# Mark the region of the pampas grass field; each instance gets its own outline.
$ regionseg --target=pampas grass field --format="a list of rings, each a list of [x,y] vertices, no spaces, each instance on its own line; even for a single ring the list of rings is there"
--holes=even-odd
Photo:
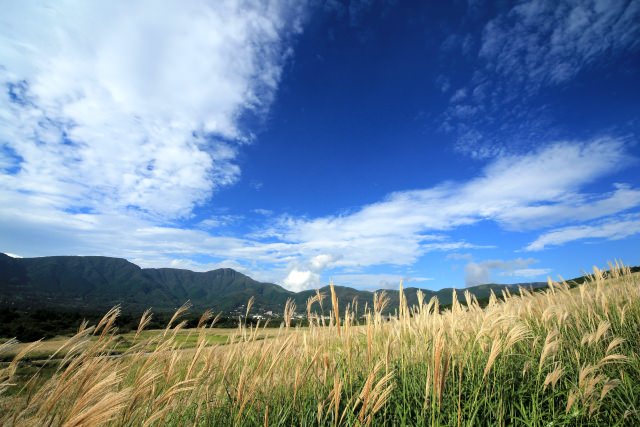
[[[462,304],[455,298],[451,309],[441,310],[437,300],[426,301],[419,295],[419,305],[408,307],[402,293],[395,317],[382,316],[389,301],[383,293],[377,293],[372,301],[358,301],[366,306],[364,318],[356,318],[354,302],[340,302],[333,291],[330,295],[316,293],[302,309],[310,319],[308,328],[292,327],[290,319],[300,307],[287,303],[282,327],[266,338],[263,327],[239,326],[224,344],[212,344],[205,337],[215,319],[210,311],[203,314],[198,328],[190,331],[197,341],[194,348],[182,349],[184,326],[181,319],[188,307],[179,308],[165,330],[152,334],[144,330],[152,313],[145,313],[130,348],[114,357],[118,334],[113,326],[120,310],[112,308],[96,326],[85,325],[57,351],[63,356],[52,373],[40,372],[26,379],[17,375],[21,360],[38,342],[22,350],[0,372],[0,426],[65,426],[124,425],[237,426],[440,425],[463,426],[490,425],[640,425],[640,278],[618,263],[605,272],[596,268],[585,284],[574,287],[549,281],[549,288],[541,292],[493,295],[484,308],[467,292]],[[0,354],[11,350],[14,340],[0,344]],[[332,310],[330,321],[316,314],[321,310]]]

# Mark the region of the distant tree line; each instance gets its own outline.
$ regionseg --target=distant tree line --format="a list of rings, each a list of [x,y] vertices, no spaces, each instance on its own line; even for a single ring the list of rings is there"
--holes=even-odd
[[[0,308],[0,338],[15,338],[23,342],[27,342],[59,336],[67,336],[75,334],[84,320],[88,321],[90,325],[96,325],[105,313],[69,311],[58,309],[40,309],[25,311],[12,308]],[[122,313],[116,321],[116,326],[120,333],[126,333],[137,329],[141,315],[141,313]],[[164,312],[154,313],[151,321],[145,329],[164,329],[174,313]],[[232,328],[238,326],[239,318],[226,315],[219,317],[214,326],[218,328]],[[186,321],[186,328],[196,328],[201,314],[194,312],[185,314],[179,321]],[[266,327],[279,327],[282,319],[274,320],[268,323]],[[256,325],[257,321],[253,319],[246,319],[246,325]],[[260,322],[260,326],[264,326],[264,322]],[[240,320],[245,324],[245,319]]]

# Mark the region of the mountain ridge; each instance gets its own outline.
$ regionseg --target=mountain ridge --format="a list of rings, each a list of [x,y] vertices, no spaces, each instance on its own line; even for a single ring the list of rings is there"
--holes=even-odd
[[[246,275],[230,268],[224,268],[202,272],[171,268],[143,268],[123,258],[96,256],[56,256],[29,258],[15,258],[0,252],[0,306],[20,307],[25,309],[42,307],[105,310],[119,303],[124,311],[138,312],[152,306],[155,311],[173,311],[188,299],[198,311],[209,308],[216,311],[231,312],[240,312],[250,297],[255,297],[255,312],[281,312],[287,299],[291,297],[302,311],[308,297],[314,294],[316,290],[308,290],[295,293],[276,284],[257,281]],[[488,284],[467,288],[445,288],[437,291],[421,289],[427,300],[436,295],[442,305],[451,304],[454,289],[461,299],[467,289],[479,299],[487,298],[491,290],[499,294],[501,289],[517,290],[519,286],[539,288],[547,285],[543,281],[518,284]],[[371,303],[373,292],[336,285],[336,292],[343,305],[356,298],[363,309],[365,302]],[[390,298],[389,311],[398,307],[399,295],[397,290],[379,289],[386,291]],[[409,305],[417,303],[417,287],[404,288]],[[319,290],[328,294],[328,286]]]

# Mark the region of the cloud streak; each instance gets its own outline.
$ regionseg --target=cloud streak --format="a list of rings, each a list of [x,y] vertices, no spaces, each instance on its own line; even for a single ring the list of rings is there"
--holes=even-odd
[[[483,31],[479,56],[486,61],[488,68],[509,79],[524,83],[531,93],[542,86],[559,84],[572,78],[584,68],[626,50],[640,47],[640,4],[635,1],[606,2],[594,0],[580,2],[536,0],[519,3],[510,10],[487,23]]]
[[[461,35],[452,38],[462,47],[467,46],[464,56],[466,61],[477,52],[472,73],[466,82],[457,87],[442,118],[441,130],[454,135],[456,150],[475,158],[489,158],[509,152],[519,151],[533,143],[560,137],[562,131],[555,126],[553,108],[542,97],[552,88],[570,83],[585,70],[590,70],[637,51],[640,47],[640,3],[633,1],[608,2],[596,0],[581,1],[561,0],[531,0],[521,2],[502,10],[485,23],[480,33]],[[442,44],[443,55],[451,55],[451,36]],[[470,37],[476,42],[477,50],[469,53]]]
[[[634,214],[613,218],[589,225],[579,225],[560,228],[544,233],[526,247],[527,251],[539,251],[552,246],[559,246],[571,242],[579,240],[591,240],[598,239],[617,240],[629,237],[640,233],[640,215]]]

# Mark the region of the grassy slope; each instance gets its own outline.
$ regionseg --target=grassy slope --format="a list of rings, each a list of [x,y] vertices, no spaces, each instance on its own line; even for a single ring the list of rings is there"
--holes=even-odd
[[[640,425],[640,360],[636,353],[640,335],[640,277],[613,269],[608,280],[597,270],[592,281],[574,289],[558,284],[548,292],[512,296],[503,301],[491,300],[486,308],[453,304],[451,309],[441,313],[434,300],[410,309],[401,304],[398,317],[384,322],[378,312],[370,312],[366,325],[356,326],[341,309],[341,325],[315,325],[305,330],[283,329],[272,339],[258,340],[255,330],[240,329],[230,338],[234,345],[210,346],[203,329],[199,346],[187,353],[176,351],[180,346],[179,331],[170,330],[144,335],[139,346],[131,346],[122,358],[103,357],[118,341],[109,331],[111,316],[98,329],[82,332],[68,344],[81,343],[76,353],[70,352],[66,366],[49,381],[33,382],[36,386],[0,399],[0,423],[88,425],[92,424],[217,425],[491,425]],[[7,383],[11,383],[11,366],[3,372]]]

